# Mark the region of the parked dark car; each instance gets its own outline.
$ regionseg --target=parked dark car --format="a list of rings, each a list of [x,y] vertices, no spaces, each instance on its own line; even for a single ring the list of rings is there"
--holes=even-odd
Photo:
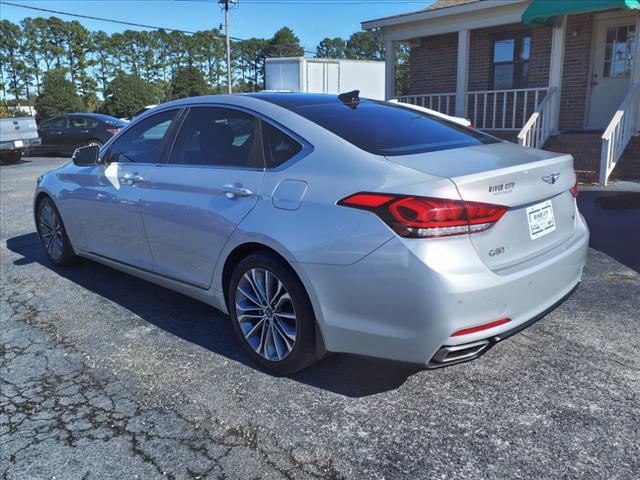
[[[107,115],[94,113],[74,113],[56,116],[48,119],[39,125],[38,132],[42,142],[39,152],[66,154],[71,153],[79,146],[90,145],[96,145],[101,146],[128,123],[124,121]]]

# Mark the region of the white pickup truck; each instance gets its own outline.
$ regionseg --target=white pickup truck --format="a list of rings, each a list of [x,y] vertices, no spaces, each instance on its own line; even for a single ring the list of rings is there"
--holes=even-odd
[[[37,125],[34,117],[18,117],[14,118],[0,118],[0,162],[9,164],[18,162],[23,154],[30,149],[40,145],[41,141],[38,135]]]

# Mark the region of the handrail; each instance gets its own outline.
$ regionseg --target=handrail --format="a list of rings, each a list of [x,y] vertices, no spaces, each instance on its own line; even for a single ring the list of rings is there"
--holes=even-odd
[[[551,133],[552,128],[550,116],[548,112],[547,106],[555,95],[558,87],[551,87],[548,91],[544,98],[536,107],[533,113],[517,136],[519,144],[526,147],[537,148],[541,148],[547,141]]]
[[[471,122],[476,128],[490,130],[520,130],[527,118],[527,111],[533,111],[540,101],[541,96],[545,96],[548,91],[547,87],[533,88],[470,91],[465,93],[466,105]]]
[[[526,92],[534,92],[547,89],[545,87],[534,87],[530,88],[511,89],[493,90],[477,90],[465,92],[468,94],[482,94],[499,93],[497,94],[504,93],[510,93],[517,92],[521,93]]]
[[[631,138],[640,128],[640,82],[635,82],[630,89],[612,118],[602,137],[602,144],[599,181],[601,185],[606,186],[609,176],[615,167],[617,162],[623,153]]]
[[[414,94],[393,97],[400,102],[413,104],[439,111],[445,114],[452,114],[459,110],[468,112],[468,117],[476,128],[490,130],[519,130],[527,118],[527,111],[533,111],[542,97],[548,93],[548,87],[537,87],[533,88],[465,91],[463,106],[457,105],[457,92]]]

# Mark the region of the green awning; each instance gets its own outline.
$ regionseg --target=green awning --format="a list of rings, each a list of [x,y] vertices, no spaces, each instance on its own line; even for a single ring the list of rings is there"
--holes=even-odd
[[[592,12],[618,8],[627,10],[636,9],[640,9],[640,0],[534,0],[523,14],[522,21],[526,24],[554,24],[554,18],[569,14]]]

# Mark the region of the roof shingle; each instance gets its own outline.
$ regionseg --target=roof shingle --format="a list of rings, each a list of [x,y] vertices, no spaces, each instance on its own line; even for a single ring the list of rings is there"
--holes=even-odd
[[[476,3],[483,0],[438,0],[423,10],[425,11],[439,10],[439,9],[451,7],[463,5],[465,4]]]

